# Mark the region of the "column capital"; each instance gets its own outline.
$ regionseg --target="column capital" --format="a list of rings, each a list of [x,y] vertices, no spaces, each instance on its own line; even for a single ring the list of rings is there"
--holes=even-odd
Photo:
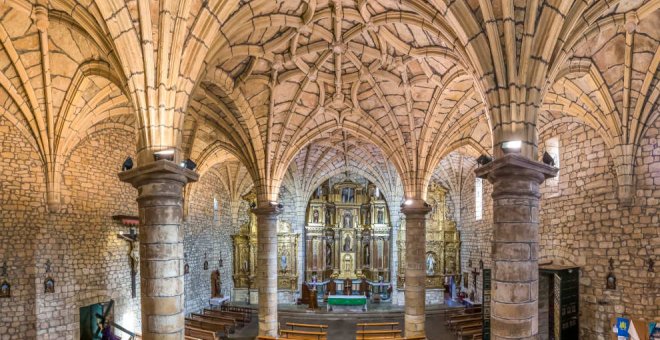
[[[426,201],[422,199],[409,199],[404,202],[401,206],[401,212],[406,215],[406,218],[413,216],[418,215],[426,216],[432,209],[430,205]]]
[[[145,184],[156,181],[161,181],[166,180],[179,182],[184,184],[197,181],[199,177],[199,174],[186,168],[182,167],[175,163],[167,160],[159,160],[148,164],[125,171],[119,173],[119,178],[121,181],[129,183],[135,187],[138,188]]]
[[[252,208],[252,212],[256,215],[260,217],[275,216],[277,216],[282,213],[283,209],[282,205],[275,202],[270,202],[266,205],[258,206],[254,208]]]
[[[487,179],[492,182],[501,177],[519,177],[534,180],[541,184],[547,178],[555,177],[559,169],[555,167],[529,159],[519,154],[507,154],[498,158],[484,166],[477,168],[475,171],[476,176],[480,178]]]

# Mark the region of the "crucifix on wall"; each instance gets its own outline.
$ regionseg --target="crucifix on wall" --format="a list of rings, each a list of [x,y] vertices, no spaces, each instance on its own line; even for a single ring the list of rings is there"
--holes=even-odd
[[[132,226],[129,233],[122,233],[118,234],[118,237],[128,242],[129,242],[129,252],[131,272],[131,294],[134,299],[136,296],[136,278],[138,262],[138,249],[137,245],[138,241],[138,235],[135,230]]]

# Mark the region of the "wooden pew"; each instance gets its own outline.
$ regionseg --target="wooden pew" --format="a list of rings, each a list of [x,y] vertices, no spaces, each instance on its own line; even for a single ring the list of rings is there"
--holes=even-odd
[[[228,305],[223,305],[218,309],[221,311],[226,312],[243,313],[246,322],[250,322],[252,318],[252,315],[257,313],[257,310],[249,307],[236,306]]]
[[[362,328],[363,332],[366,328],[377,327],[390,327],[390,329],[394,330],[394,328],[399,326],[399,322],[383,322],[379,323],[358,323],[357,326],[358,328]]]
[[[203,311],[204,316],[205,315],[210,315],[219,317],[232,318],[236,320],[239,324],[243,324],[248,323],[250,322],[250,318],[244,313],[238,312],[224,311],[212,309],[205,308]]]
[[[185,325],[188,326],[205,330],[216,332],[216,333],[221,332],[223,336],[227,337],[230,333],[229,325],[212,321],[213,320],[208,320],[187,318],[185,321]]]
[[[235,319],[227,317],[223,317],[215,315],[203,314],[195,313],[191,313],[190,318],[195,320],[206,321],[211,321],[227,325],[232,334],[239,325],[239,323]]]
[[[256,340],[276,340],[279,338],[267,336],[257,336]]]
[[[187,340],[199,340],[201,339],[190,336],[184,336],[184,339]]]
[[[311,331],[293,330],[280,330],[280,339],[291,339],[314,340],[327,340],[327,332],[315,332]]]
[[[287,321],[286,326],[291,328],[291,330],[295,330],[295,328],[312,329],[318,329],[318,332],[327,332],[328,325],[318,324],[308,324],[296,323],[288,322]]]
[[[215,332],[205,330],[197,328],[191,327],[186,326],[185,331],[185,335],[188,336],[196,338],[202,340],[221,340],[217,336]]]
[[[375,330],[358,330],[356,333],[356,339],[360,340],[365,339],[371,339],[375,338],[380,339],[387,339],[398,338],[402,337],[402,331],[398,329],[382,330]]]

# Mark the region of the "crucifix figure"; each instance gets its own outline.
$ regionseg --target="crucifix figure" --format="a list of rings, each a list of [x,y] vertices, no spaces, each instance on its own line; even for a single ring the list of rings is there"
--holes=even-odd
[[[118,234],[118,237],[128,242],[129,242],[129,252],[131,272],[131,293],[133,298],[137,297],[136,296],[136,278],[138,262],[138,249],[137,245],[138,241],[138,235],[135,231],[131,226],[129,234],[123,233]]]
[[[472,272],[473,276],[473,280],[474,292],[476,292],[477,288],[477,277],[478,277],[480,273],[475,267]]]

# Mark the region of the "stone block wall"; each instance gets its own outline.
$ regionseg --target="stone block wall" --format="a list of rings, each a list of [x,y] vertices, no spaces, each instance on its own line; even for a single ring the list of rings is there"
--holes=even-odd
[[[610,317],[621,316],[660,321],[660,275],[648,271],[647,261],[651,256],[657,261],[660,254],[660,149],[657,144],[660,134],[660,121],[656,121],[641,142],[635,168],[637,189],[634,203],[631,207],[622,206],[617,199],[617,183],[613,160],[604,142],[596,131],[585,125],[574,123],[558,125],[544,132],[540,138],[542,142],[554,137],[559,137],[560,171],[558,185],[559,195],[551,194],[558,188],[542,187],[543,196],[541,202],[540,259],[558,264],[577,265],[581,267],[580,281],[581,339],[606,339],[611,331]],[[610,257],[614,260],[614,274],[617,279],[617,290],[605,290]],[[538,150],[544,150],[543,143]]]
[[[12,297],[0,301],[0,340],[27,339],[79,339],[79,308],[114,299],[115,322],[132,331],[140,331],[139,271],[136,280],[138,284],[136,298],[131,298],[129,244],[116,235],[128,232],[129,228],[112,219],[113,215],[137,215],[136,191],[131,185],[118,181],[117,174],[125,158],[135,151],[135,135],[131,124],[106,124],[110,129],[94,129],[94,133],[83,139],[65,159],[62,186],[62,209],[57,213],[49,213],[46,204],[46,187],[40,157],[20,131],[6,118],[0,114],[0,179],[0,255],[0,265],[6,260],[9,281],[12,285]],[[223,257],[222,280],[224,293],[232,292],[231,235],[240,227],[232,225],[227,195],[216,175],[211,172],[200,179],[199,190],[193,193],[190,213],[184,225],[184,245],[190,265],[190,274],[186,276],[186,311],[196,310],[209,303],[211,270],[217,269],[219,259]],[[43,284],[49,274],[56,282],[55,293],[45,294]],[[213,223],[213,195],[220,201],[220,223]],[[202,271],[205,251],[209,262],[209,271]],[[51,273],[46,274],[46,263],[51,260]],[[239,216],[239,225],[246,219]]]
[[[211,273],[218,268],[221,274],[221,290],[224,295],[230,295],[233,291],[232,266],[233,248],[231,235],[238,233],[241,224],[247,220],[245,213],[245,206],[239,209],[238,223],[233,225],[232,220],[229,195],[224,187],[218,174],[213,171],[208,171],[201,176],[191,192],[189,213],[184,223],[184,251],[190,271],[185,277],[185,307],[187,314],[208,306],[208,301],[211,296]],[[218,215],[216,220],[214,216],[214,196],[218,201]],[[208,270],[203,269],[204,260],[208,261]],[[221,258],[223,267],[219,267]]]
[[[44,177],[41,173],[41,163],[38,154],[25,140],[20,132],[3,115],[0,109],[0,164],[0,212],[0,266],[6,261],[9,282],[11,286],[11,298],[0,298],[0,334],[2,339],[10,339],[35,338],[36,334],[34,252],[36,245],[32,240],[36,227],[35,218],[46,213]]]

